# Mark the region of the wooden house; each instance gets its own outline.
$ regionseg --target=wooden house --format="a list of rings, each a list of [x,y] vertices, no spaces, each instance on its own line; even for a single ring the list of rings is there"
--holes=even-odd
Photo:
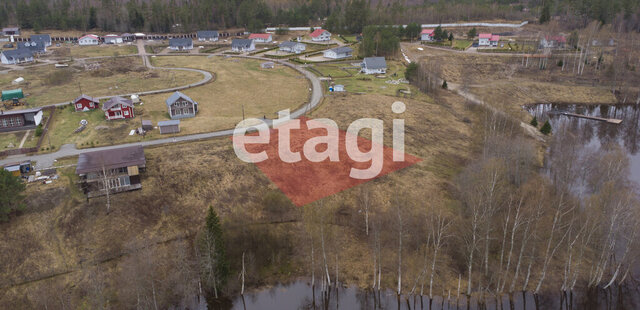
[[[331,49],[327,50],[323,52],[323,56],[326,58],[335,59],[347,58],[352,56],[353,50],[353,49],[347,46],[340,46],[342,47],[338,47]]]
[[[34,60],[34,54],[30,49],[26,49],[22,48],[23,49],[5,50],[0,54],[0,61],[4,64],[19,64],[33,62]]]
[[[189,50],[193,49],[193,42],[191,38],[173,38],[169,39],[169,49],[174,50],[180,51],[183,50]]]
[[[231,47],[232,51],[237,52],[247,52],[255,50],[255,45],[254,40],[250,39],[233,39],[232,42]]]
[[[423,29],[420,34],[420,37],[421,41],[431,42],[435,40],[434,37],[435,36],[434,29]]]
[[[279,50],[283,52],[289,53],[293,53],[298,54],[306,50],[306,45],[302,43],[298,42],[288,41],[286,41],[279,44]]]
[[[250,34],[248,39],[253,40],[258,43],[267,43],[272,41],[272,35],[268,33],[253,33],[251,34]]]
[[[196,102],[188,96],[176,90],[165,102],[167,106],[169,115],[171,119],[177,119],[194,117],[198,111],[198,103]]]
[[[384,57],[365,57],[361,65],[361,72],[367,74],[382,74],[386,73],[387,65]]]
[[[82,94],[82,95],[78,97],[72,102],[76,111],[87,111],[95,109],[99,107],[99,100],[95,99],[95,98]]]
[[[105,118],[108,120],[125,119],[134,117],[134,107],[132,102],[128,99],[118,96],[111,98],[103,104],[102,109],[105,114]]]
[[[108,193],[113,194],[142,188],[140,174],[146,167],[146,160],[142,146],[127,147],[83,153],[79,154],[76,172],[79,176],[79,183],[81,188],[89,198],[105,195]]]
[[[8,111],[4,111],[0,110],[0,132],[16,131],[21,130],[33,129],[41,123],[43,117],[43,113],[41,108],[34,108],[32,109],[12,110]]]
[[[180,124],[180,120],[169,120],[165,121],[159,121],[158,123],[158,127],[160,134],[164,134],[179,133],[180,131],[180,127],[179,129]]]
[[[329,31],[319,28],[313,31],[310,35],[312,41],[317,42],[330,41],[331,39],[331,34]]]
[[[92,34],[88,34],[88,35],[83,36],[78,39],[78,44],[82,46],[97,45],[101,44],[100,43],[100,38],[97,36]]]
[[[218,41],[219,37],[219,35],[218,31],[208,30],[201,30],[196,33],[198,41],[208,41],[213,42]]]

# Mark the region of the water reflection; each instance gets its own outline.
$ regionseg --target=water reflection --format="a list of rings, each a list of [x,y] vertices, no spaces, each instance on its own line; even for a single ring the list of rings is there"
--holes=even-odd
[[[626,151],[630,161],[630,179],[640,185],[640,128],[639,124],[640,118],[640,107],[636,105],[584,105],[552,104],[538,104],[525,107],[532,115],[536,116],[540,123],[549,119],[553,129],[564,127],[580,141],[584,146],[598,149],[614,143],[621,145]],[[604,122],[566,116],[556,112],[566,111],[581,114],[608,118],[623,119],[622,123],[617,125]]]

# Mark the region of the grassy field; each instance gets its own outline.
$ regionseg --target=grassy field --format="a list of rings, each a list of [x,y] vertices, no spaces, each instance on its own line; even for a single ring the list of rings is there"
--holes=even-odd
[[[455,49],[461,50],[465,50],[472,45],[473,41],[471,40],[458,39],[454,39],[454,40],[451,46]]]
[[[103,96],[137,92],[178,86],[196,82],[202,79],[202,75],[196,72],[158,70],[152,71],[143,67],[140,57],[126,57],[114,59],[86,61],[85,64],[95,63],[100,65],[98,69],[87,70],[82,64],[77,62],[69,68],[57,69],[52,65],[41,66],[19,71],[13,71],[0,76],[0,89],[22,88],[26,96],[26,101],[29,106],[44,106],[74,100],[81,92],[93,96]],[[18,77],[23,77],[26,81],[19,85],[12,85],[11,82]]]
[[[284,223],[274,219],[274,214],[262,206],[265,195],[279,192],[255,165],[242,162],[236,157],[227,138],[145,149],[148,167],[142,178],[143,190],[111,196],[111,212],[107,215],[104,198],[86,201],[74,183],[73,168],[59,170],[62,178],[50,185],[32,184],[27,189],[27,209],[23,214],[0,226],[4,239],[0,246],[0,286],[8,286],[0,297],[0,306],[7,308],[23,308],[30,303],[37,304],[49,294],[70,294],[69,304],[78,305],[89,300],[78,288],[85,287],[92,272],[98,272],[112,306],[119,308],[130,288],[124,278],[128,264],[142,244],[153,249],[154,253],[190,253],[192,238],[203,223],[206,209],[210,204],[215,207],[225,226],[225,237],[230,245],[227,251],[235,274],[239,255],[246,250],[249,257],[257,257],[248,261],[248,288],[307,274],[309,244],[307,214],[322,212],[332,222],[345,224],[326,226],[327,242],[331,249],[340,249],[340,279],[347,283],[364,286],[370,282],[366,239],[360,238],[363,222],[356,206],[359,189],[366,186],[381,198],[375,208],[381,213],[393,210],[390,199],[399,188],[416,197],[428,197],[431,206],[451,204],[446,190],[449,180],[468,156],[473,134],[472,125],[462,121],[467,116],[474,122],[478,119],[459,102],[446,100],[440,104],[406,99],[407,111],[402,115],[406,122],[406,151],[424,160],[418,164],[324,199],[322,208],[311,206],[287,209]],[[390,107],[395,97],[353,94],[342,97],[329,97],[311,116],[315,118],[327,117],[336,121],[343,130],[354,119],[364,117],[382,118],[388,129],[394,116]],[[420,251],[403,254],[404,272],[419,274],[422,258]],[[163,264],[157,275],[159,284],[173,270],[178,270],[178,266],[170,260],[163,260]],[[394,261],[385,262],[383,286],[393,287]],[[457,278],[454,270],[442,266],[439,271],[443,278]],[[395,257],[395,247],[383,247],[381,257]],[[238,288],[237,277],[232,277],[229,284],[231,289]],[[390,144],[391,130],[385,130],[385,144]],[[244,247],[247,242],[255,242],[261,246]],[[175,158],[180,158],[180,165],[175,165]],[[52,276],[40,281],[31,281],[47,276]],[[26,284],[12,287],[13,282]]]
[[[39,137],[35,137],[35,129],[27,131],[10,132],[0,133],[0,151],[8,150],[13,149],[18,149],[23,138],[27,133],[27,137],[23,146],[24,148],[33,147],[37,144],[38,138]],[[13,145],[13,147],[8,147],[9,145]]]
[[[69,47],[70,56],[76,58],[92,57],[107,56],[117,56],[132,55],[137,53],[137,49],[135,45],[109,45],[104,44],[96,46],[84,46],[74,45]],[[55,47],[51,49],[55,51]],[[67,45],[62,46],[67,48]]]

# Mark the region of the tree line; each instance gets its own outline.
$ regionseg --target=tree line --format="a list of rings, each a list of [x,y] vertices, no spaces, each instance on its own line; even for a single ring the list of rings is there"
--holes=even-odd
[[[524,4],[516,0],[488,1],[477,1],[472,4],[462,0],[433,3],[427,2],[417,5],[404,5],[399,2],[385,4],[381,1],[374,5],[362,0],[314,0],[306,2],[291,2],[278,5],[268,3],[263,0],[196,0],[185,3],[163,0],[125,1],[124,5],[115,0],[93,1],[67,0],[34,0],[29,1],[9,0],[0,3],[0,26],[17,25],[24,28],[43,29],[72,29],[85,31],[95,28],[110,31],[182,32],[208,28],[219,29],[241,27],[257,32],[267,26],[299,26],[316,25],[326,17],[325,27],[335,33],[360,33],[366,25],[377,25],[423,23],[438,23],[458,21],[501,18],[514,20],[537,19],[543,23],[549,21],[552,16],[558,16],[569,25],[582,28],[592,20],[623,25],[628,30],[640,31],[640,5],[634,0],[589,0],[545,2],[530,1]]]

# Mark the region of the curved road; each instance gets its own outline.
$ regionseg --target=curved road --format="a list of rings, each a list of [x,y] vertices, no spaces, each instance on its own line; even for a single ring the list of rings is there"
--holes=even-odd
[[[144,147],[165,144],[199,140],[232,135],[235,129],[227,129],[218,131],[167,138],[100,147],[81,149],[77,149],[75,145],[69,144],[62,145],[58,151],[51,153],[31,155],[16,155],[0,160],[0,165],[27,160],[36,161],[35,169],[40,170],[54,166],[55,160],[63,157],[76,156],[82,153],[119,148],[130,146],[140,145]],[[276,62],[294,69],[302,74],[311,82],[312,92],[308,103],[291,113],[291,118],[297,118],[301,116],[318,105],[323,97],[322,86],[320,81],[317,76],[299,66],[279,60],[261,57],[251,56],[230,56],[236,57],[256,59]],[[168,92],[198,86],[208,82],[212,79],[211,73],[202,70],[186,68],[175,68],[153,67],[150,63],[147,55],[144,51],[142,44],[138,44],[139,54],[143,59],[144,64],[150,68],[157,69],[182,70],[199,72],[205,74],[205,79],[196,83],[174,88],[136,93],[139,94],[149,94],[163,92]],[[271,126],[271,120],[266,122]],[[57,105],[63,105],[69,103],[61,103]]]

